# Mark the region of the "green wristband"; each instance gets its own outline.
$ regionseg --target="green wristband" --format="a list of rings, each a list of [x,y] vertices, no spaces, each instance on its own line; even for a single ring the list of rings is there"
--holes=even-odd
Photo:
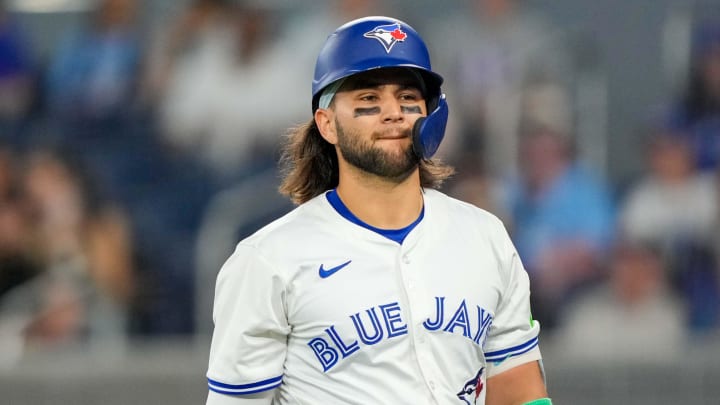
[[[522,405],[552,405],[552,402],[550,398],[540,398],[542,399],[537,399],[530,402],[528,402]]]

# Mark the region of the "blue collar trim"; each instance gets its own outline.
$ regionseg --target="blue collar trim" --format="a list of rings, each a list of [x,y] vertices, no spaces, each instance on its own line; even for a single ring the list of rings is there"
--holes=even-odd
[[[377,228],[370,225],[357,218],[344,204],[341,200],[335,189],[326,192],[326,198],[333,208],[342,216],[351,222],[377,233],[400,244],[402,244],[407,235],[421,222],[424,216],[424,205],[418,218],[414,222],[403,228],[390,230]]]

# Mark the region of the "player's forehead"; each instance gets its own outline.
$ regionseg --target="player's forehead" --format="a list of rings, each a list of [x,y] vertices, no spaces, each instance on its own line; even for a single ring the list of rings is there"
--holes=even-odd
[[[378,69],[373,69],[350,76],[344,82],[339,91],[350,91],[375,88],[385,85],[397,85],[403,88],[411,88],[423,91],[423,86],[422,77],[414,70],[407,68],[382,68]]]

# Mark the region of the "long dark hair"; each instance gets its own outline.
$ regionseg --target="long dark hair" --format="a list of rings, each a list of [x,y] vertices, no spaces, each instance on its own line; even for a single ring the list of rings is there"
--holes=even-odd
[[[336,151],[334,146],[326,141],[321,135],[314,120],[310,121],[289,130],[282,151],[280,165],[282,180],[279,191],[290,198],[295,204],[301,204],[328,190],[337,187],[339,179],[338,160]],[[419,165],[421,187],[437,188],[454,173],[454,169],[438,160],[422,159]]]

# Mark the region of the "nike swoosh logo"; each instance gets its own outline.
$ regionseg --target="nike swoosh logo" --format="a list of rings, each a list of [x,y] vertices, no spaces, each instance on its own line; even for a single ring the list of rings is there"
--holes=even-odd
[[[352,260],[350,260],[346,262],[335,267],[325,269],[324,266],[322,263],[319,269],[319,276],[322,278],[326,278],[332,275],[343,268],[350,264]]]

